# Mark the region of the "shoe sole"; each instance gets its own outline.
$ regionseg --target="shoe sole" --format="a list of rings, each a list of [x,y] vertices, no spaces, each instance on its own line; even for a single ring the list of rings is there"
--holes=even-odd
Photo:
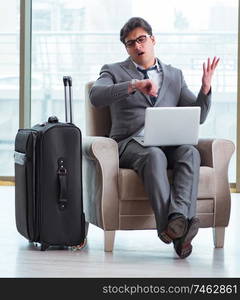
[[[186,219],[182,217],[179,217],[169,222],[166,232],[167,234],[172,240],[180,238],[186,234],[188,226]]]
[[[162,232],[159,236],[159,237],[164,243],[169,244],[173,241],[172,240],[165,232]]]
[[[198,218],[194,218],[192,222],[189,226],[188,232],[184,238],[184,243],[183,241],[182,246],[180,242],[179,244],[182,247],[178,247],[178,245],[175,249],[180,258],[183,259],[187,257],[191,254],[192,250],[192,246],[191,243],[193,239],[197,234],[199,229],[199,223],[200,223]]]
[[[159,236],[159,237],[164,243],[169,244],[175,239],[182,238],[180,237],[184,236],[187,230],[187,223],[186,219],[182,217],[177,217],[179,218],[174,219],[168,223],[166,231],[162,232]]]

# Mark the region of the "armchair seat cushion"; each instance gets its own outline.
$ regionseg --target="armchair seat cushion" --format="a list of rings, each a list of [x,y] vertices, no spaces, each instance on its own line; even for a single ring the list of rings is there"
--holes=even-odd
[[[128,169],[119,169],[119,196],[120,200],[119,205],[119,212],[120,216],[119,221],[119,228],[127,230],[128,229],[134,229],[137,227],[141,229],[151,229],[156,228],[155,219],[150,203],[148,199],[141,179],[134,170]],[[200,227],[209,227],[213,226],[214,220],[214,206],[215,192],[214,169],[210,167],[200,167],[200,174],[198,191],[197,214],[200,219]],[[167,170],[170,182],[172,178],[172,170]]]
[[[141,179],[134,170],[129,169],[125,169],[119,168],[119,196],[120,200],[147,200],[147,196]],[[200,169],[200,174],[198,190],[198,199],[205,199],[214,198],[216,194],[215,192],[214,169],[210,167],[206,167],[202,166]],[[172,178],[172,170],[167,170],[170,182]]]

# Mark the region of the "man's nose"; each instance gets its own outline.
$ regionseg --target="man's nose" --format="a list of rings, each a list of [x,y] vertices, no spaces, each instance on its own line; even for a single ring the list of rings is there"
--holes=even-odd
[[[137,49],[141,49],[142,47],[141,43],[140,43],[136,41],[135,40],[134,48]]]

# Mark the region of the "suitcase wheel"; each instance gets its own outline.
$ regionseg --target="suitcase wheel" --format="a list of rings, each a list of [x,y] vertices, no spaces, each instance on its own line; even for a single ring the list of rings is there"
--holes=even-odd
[[[41,251],[45,251],[49,246],[47,244],[43,243],[41,243]]]
[[[70,248],[73,252],[74,251],[80,250],[86,246],[87,242],[87,238],[85,238],[83,242],[81,244],[73,246],[70,246]]]

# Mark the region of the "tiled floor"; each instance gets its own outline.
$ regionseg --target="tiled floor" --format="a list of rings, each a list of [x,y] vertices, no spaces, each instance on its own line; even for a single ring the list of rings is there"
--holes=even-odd
[[[240,277],[240,249],[238,237],[239,233],[240,223],[239,213],[240,209],[240,194],[232,194],[232,207],[230,223],[226,231],[225,246],[223,249],[214,249],[213,245],[211,229],[200,229],[198,234],[193,243],[194,249],[192,255],[188,258],[184,260],[178,259],[171,245],[164,245],[158,238],[155,231],[121,231],[116,233],[114,253],[105,253],[103,249],[103,232],[94,226],[90,226],[88,237],[88,244],[82,251],[60,250],[49,250],[42,252],[30,245],[17,231],[15,227],[14,204],[14,187],[9,187],[0,187],[0,199],[1,203],[0,216],[0,277]]]

